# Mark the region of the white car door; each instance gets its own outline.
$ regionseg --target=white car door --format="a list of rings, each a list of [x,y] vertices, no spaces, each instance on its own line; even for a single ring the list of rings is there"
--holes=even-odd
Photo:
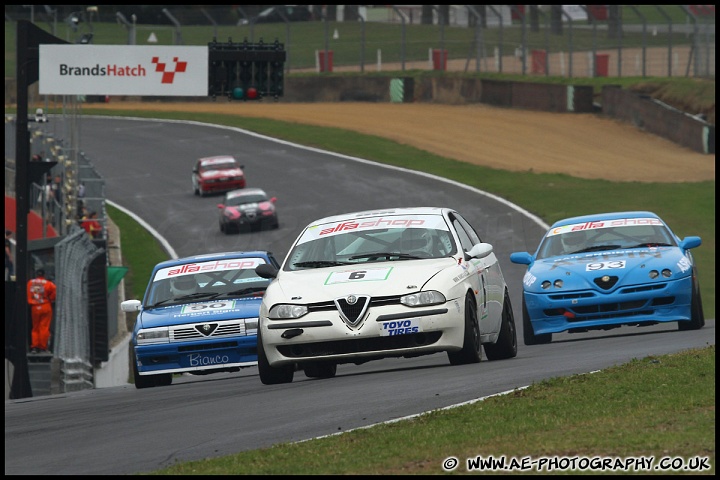
[[[478,307],[478,317],[481,334],[497,332],[500,328],[504,295],[504,287],[498,276],[500,271],[497,258],[494,253],[490,254],[482,258],[473,258],[468,262],[474,266],[470,280],[476,292],[476,300]],[[460,215],[456,214],[453,222],[465,252],[469,251],[472,247],[483,242],[472,226]]]

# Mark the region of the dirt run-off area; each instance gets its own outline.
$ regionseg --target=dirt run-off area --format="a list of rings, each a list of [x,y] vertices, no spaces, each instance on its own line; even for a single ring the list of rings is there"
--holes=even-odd
[[[575,177],[626,182],[695,182],[715,179],[715,155],[701,154],[627,124],[594,114],[554,113],[508,109],[483,105],[451,105],[404,103],[246,103],[219,101],[215,103],[194,103],[116,102],[111,99],[110,103],[87,106],[93,109],[118,109],[134,111],[192,111],[271,119],[313,125],[335,127],[383,137],[445,157],[497,169],[542,173],[564,173]]]

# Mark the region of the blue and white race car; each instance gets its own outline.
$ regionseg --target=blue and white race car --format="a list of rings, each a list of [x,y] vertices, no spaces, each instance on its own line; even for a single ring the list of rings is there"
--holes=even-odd
[[[238,371],[241,367],[257,366],[257,333],[259,308],[269,280],[258,276],[254,269],[261,265],[280,266],[272,254],[266,251],[250,251],[207,254],[161,262],[154,268],[142,302],[138,300],[126,300],[120,305],[124,312],[138,312],[132,336],[132,346],[134,350],[134,379],[136,388],[171,385],[173,373],[205,374],[226,371]]]
[[[523,319],[524,341],[527,346],[552,342],[552,333],[611,329],[625,325],[652,325],[661,322],[677,322],[680,330],[701,329],[705,324],[696,265],[690,250],[701,245],[701,237],[689,236],[681,240],[656,214],[645,211],[631,211],[597,214],[565,219],[554,223],[541,241],[536,253],[516,252],[509,257],[513,263],[528,265],[523,281]]]

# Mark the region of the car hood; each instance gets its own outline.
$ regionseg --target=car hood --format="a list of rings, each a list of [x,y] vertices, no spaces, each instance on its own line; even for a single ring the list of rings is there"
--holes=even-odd
[[[523,279],[525,290],[541,293],[549,293],[540,287],[541,283],[546,280],[553,282],[557,279],[563,280],[563,290],[593,289],[608,292],[623,286],[646,283],[650,281],[649,272],[653,270],[661,271],[667,267],[674,273],[670,279],[679,279],[691,274],[691,262],[678,247],[660,247],[656,248],[616,250],[558,257],[534,261]],[[606,275],[619,278],[612,288],[599,288],[593,280]],[[654,280],[660,283],[669,279],[661,276]]]
[[[185,304],[167,306],[144,310],[139,313],[138,320],[143,328],[149,328],[173,325],[190,324],[208,321],[218,321],[242,318],[257,318],[262,297],[244,297],[246,298],[227,299],[208,301],[202,301]]]
[[[449,257],[440,259],[414,260],[361,264],[357,265],[303,270],[291,272],[281,271],[276,279],[268,288],[266,296],[272,296],[273,301],[282,301],[277,295],[281,295],[287,302],[300,301],[304,303],[323,302],[351,294],[377,296],[402,295],[418,291],[432,278],[445,269],[456,268],[461,272],[455,259]]]
[[[232,177],[243,176],[243,170],[239,168],[234,169],[214,170],[207,170],[201,173],[200,177],[204,179],[211,179]]]

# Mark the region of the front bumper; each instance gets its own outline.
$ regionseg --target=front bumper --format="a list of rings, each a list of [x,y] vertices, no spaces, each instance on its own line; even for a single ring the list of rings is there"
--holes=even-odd
[[[654,324],[661,322],[689,321],[691,317],[692,277],[687,277],[681,280],[619,288],[610,293],[603,293],[593,290],[568,292],[563,294],[551,293],[546,294],[524,293],[527,310],[535,335],[565,331],[576,332],[599,329],[606,329],[626,325]]]
[[[257,364],[257,335],[249,335],[242,337],[231,337],[174,343],[168,343],[141,345],[134,345],[135,357],[140,375],[151,374],[192,372],[252,366]]]
[[[366,318],[355,327],[351,327],[343,321],[336,310],[312,312],[296,320],[273,320],[261,317],[261,331],[264,350],[271,366],[316,361],[332,361],[336,363],[361,363],[365,361],[387,357],[414,356],[446,351],[456,351],[462,348],[464,335],[464,307],[454,300],[442,305],[420,308],[410,308],[400,305],[387,306],[371,308]]]
[[[235,181],[215,181],[217,182],[210,181],[200,182],[200,186],[203,192],[212,193],[224,192],[232,190],[245,188],[246,184],[246,180],[237,180]]]

